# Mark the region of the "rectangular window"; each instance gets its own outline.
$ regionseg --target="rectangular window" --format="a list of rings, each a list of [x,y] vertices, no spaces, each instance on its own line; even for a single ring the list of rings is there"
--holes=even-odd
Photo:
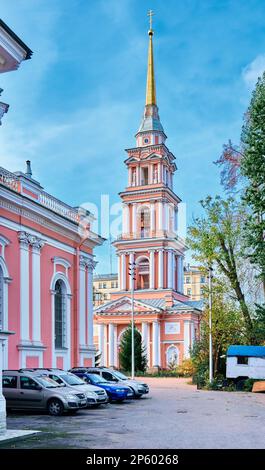
[[[205,282],[205,277],[203,276],[201,276],[201,279],[200,281],[203,285]]]
[[[187,295],[190,296],[191,296],[191,292],[192,294],[191,289],[187,289]]]
[[[186,283],[189,284],[190,284],[190,277],[186,277],[185,280]]]
[[[105,281],[103,284],[103,289],[106,289],[107,287],[107,285]]]
[[[20,379],[21,389],[34,390],[36,390],[38,386],[38,384],[32,379],[30,377],[22,376]]]
[[[242,365],[248,365],[248,359],[250,359],[246,356],[238,356],[237,359],[237,364]]]
[[[17,388],[17,377],[15,376],[8,376],[4,375],[2,380],[3,386],[3,388],[13,388],[11,389]]]

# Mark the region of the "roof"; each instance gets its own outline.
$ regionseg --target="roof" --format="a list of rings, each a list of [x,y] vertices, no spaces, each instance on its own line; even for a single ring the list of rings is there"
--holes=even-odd
[[[118,279],[118,275],[117,273],[114,273],[110,274],[97,274],[93,275],[93,280],[114,280]]]
[[[30,59],[33,53],[29,47],[10,29],[3,20],[0,19],[0,27],[2,27],[10,37],[19,44],[21,48],[25,50],[26,54],[24,61]]]
[[[180,301],[174,300],[173,307],[166,307],[166,303],[165,298],[142,298],[140,299],[134,298],[134,305],[141,305],[144,307],[151,307],[151,310],[155,310],[159,313],[163,313],[163,311],[167,310],[171,312],[188,312],[196,310],[201,312],[203,304],[202,301],[189,301],[191,300]],[[122,296],[120,298],[106,302],[107,303],[101,305],[94,309],[95,314],[100,314],[117,305],[117,311],[119,310],[121,303],[131,303],[131,298],[127,296]],[[126,313],[121,311],[120,313]]]
[[[258,357],[265,357],[265,346],[253,346],[237,345],[233,345],[229,347],[227,351],[227,356],[239,356]]]

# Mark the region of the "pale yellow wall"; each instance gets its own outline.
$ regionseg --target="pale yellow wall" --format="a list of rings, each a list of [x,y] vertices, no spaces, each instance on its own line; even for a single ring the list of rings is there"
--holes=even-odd
[[[189,296],[192,300],[201,300],[203,297],[203,288],[207,286],[207,276],[200,272],[199,271],[199,267],[191,267],[189,271],[185,271],[184,274],[184,294]]]
[[[106,279],[94,280],[93,283],[94,293],[95,293],[99,294],[94,302],[94,305],[97,306],[106,302],[110,300],[110,296],[112,292],[114,292],[118,290],[118,278],[114,278],[116,279]]]

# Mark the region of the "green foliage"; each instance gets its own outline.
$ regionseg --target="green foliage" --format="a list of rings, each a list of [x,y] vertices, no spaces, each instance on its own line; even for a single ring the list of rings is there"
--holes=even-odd
[[[259,344],[264,344],[265,346],[265,304],[261,305],[256,305],[256,310],[253,322],[254,322],[254,327],[255,335]]]
[[[132,326],[130,325],[126,330],[122,336],[120,347],[120,353],[119,355],[121,367],[124,370],[129,372],[131,371],[132,359],[131,351],[132,343]],[[138,330],[134,326],[134,338],[135,360],[135,370],[138,371],[145,372],[147,366],[147,362],[146,353],[142,345],[142,340],[141,335]]]
[[[256,344],[256,339],[253,330],[253,324],[250,311],[246,302],[239,274],[239,266],[244,260],[244,255],[242,252],[242,235],[247,216],[244,206],[237,202],[232,198],[223,199],[218,196],[213,199],[209,196],[201,203],[205,213],[204,217],[199,217],[195,218],[193,224],[189,229],[189,237],[188,241],[189,247],[193,250],[195,259],[199,262],[206,268],[210,266],[216,266],[218,271],[228,282],[228,289],[236,298],[243,316],[245,325],[245,333],[250,344]]]
[[[245,229],[245,234],[246,243],[249,248],[249,256],[252,263],[258,266],[260,271],[260,276],[262,280],[265,293],[265,243],[264,239],[265,229],[265,73],[258,81],[255,89],[253,92],[251,102],[245,117],[241,138],[243,149],[243,158],[241,162],[241,171],[248,181],[244,193],[244,199],[251,209],[251,214],[247,221]]]
[[[255,379],[248,378],[250,379],[246,379],[244,383],[243,390],[246,391],[251,392],[252,390],[252,389],[254,382],[257,382],[257,380]]]
[[[213,282],[212,291],[213,295],[212,310],[212,333],[213,355],[213,368],[215,379],[220,375],[225,376],[226,370],[226,351],[231,344],[248,344],[245,325],[242,313],[235,301],[227,296],[227,286],[225,282],[220,279],[215,278]],[[205,311],[201,321],[201,333],[200,340],[195,343],[191,353],[191,357],[195,372],[194,380],[198,385],[205,386],[209,379],[209,309],[206,303]],[[208,295],[206,290],[205,296]]]

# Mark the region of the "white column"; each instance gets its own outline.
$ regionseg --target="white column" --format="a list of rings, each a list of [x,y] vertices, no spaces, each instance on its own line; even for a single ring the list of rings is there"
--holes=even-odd
[[[132,251],[129,255],[129,264],[130,262],[131,266],[129,266],[130,270],[131,272],[133,261],[134,263],[134,254]],[[129,287],[130,291],[132,289],[132,285],[133,277],[131,276],[129,276]]]
[[[161,168],[162,166],[160,162],[158,164],[158,183],[161,183]]]
[[[173,287],[173,253],[170,249],[170,251],[168,251],[168,274],[167,287],[170,289],[174,288]]]
[[[184,320],[184,358],[189,358],[190,356],[191,337],[190,336],[190,321],[188,320]]]
[[[122,209],[122,233],[124,234],[128,234],[129,232],[129,206],[127,204],[123,204]]]
[[[20,243],[20,338],[22,343],[30,341],[29,332],[29,249],[30,235],[25,232],[19,232],[18,236]]]
[[[113,367],[114,365],[114,324],[110,323],[109,326],[109,336],[108,340],[109,344],[109,356],[108,365],[109,367]]]
[[[164,279],[163,273],[164,269],[163,260],[164,256],[163,255],[163,251],[162,249],[158,251],[158,288],[161,289],[163,288],[163,277]]]
[[[132,206],[132,230],[134,238],[136,237],[137,227],[137,204],[134,203]]]
[[[86,314],[85,309],[86,311],[86,301],[85,303],[86,295],[86,279],[85,264],[83,264],[82,259],[80,256],[79,277],[79,347],[81,347],[85,346],[86,342],[86,338],[85,334],[86,330],[86,323],[85,318]]]
[[[195,340],[195,327],[194,322],[191,322],[190,326],[191,328],[191,342],[190,347],[192,348],[194,344]]]
[[[139,186],[140,184],[140,180],[141,176],[140,172],[141,170],[139,164],[136,168],[136,185]]]
[[[123,252],[123,254],[121,254],[121,290],[125,290],[126,288],[126,256]]]
[[[117,325],[114,325],[114,365],[117,369],[118,365],[118,340],[117,329]]]
[[[121,287],[121,275],[120,260],[120,255],[117,255],[117,265],[118,281],[118,288],[120,291]]]
[[[151,234],[154,233],[155,229],[155,205],[152,201],[150,204],[150,228]]]
[[[132,184],[132,169],[133,168],[129,167],[128,172],[128,186],[131,186]]]
[[[41,289],[40,266],[40,256],[41,250],[44,244],[42,240],[36,238],[32,244],[32,339],[34,343],[41,343]]]
[[[87,322],[87,329],[88,327],[87,338],[88,346],[93,348],[94,344],[94,333],[93,329],[94,325],[93,299],[93,271],[97,263],[93,260],[91,258],[88,262],[87,269]]]
[[[149,339],[149,323],[145,322],[143,322],[142,325],[142,344],[145,351],[145,353],[147,360],[147,364],[149,368],[150,366],[150,358]]]
[[[7,335],[4,333],[0,331],[0,436],[4,434],[6,430],[6,402],[5,398],[2,393],[2,369],[4,368],[3,357],[5,346],[6,340],[7,342]]]
[[[150,250],[149,261],[149,287],[150,289],[154,289],[155,272],[154,269],[155,266],[154,261],[154,251],[152,250]]]
[[[183,275],[184,277],[183,270],[183,258],[182,256],[178,256],[177,259],[177,276],[178,280],[177,285],[178,283],[177,288],[178,292],[182,293],[183,291]]]
[[[149,164],[148,169],[148,184],[152,184],[153,182],[153,164]]]
[[[101,354],[100,361],[100,366],[104,366],[105,364],[105,326],[102,322],[102,324],[98,324],[98,348]]]
[[[172,255],[173,261],[172,260],[173,264],[173,275],[172,282],[174,291],[176,288],[176,259],[174,251],[173,253],[173,257]]]
[[[163,203],[164,202],[160,201],[158,203],[158,230],[161,231],[163,230]]]
[[[159,365],[159,346],[160,348],[159,341],[159,325],[158,321],[154,321],[152,324],[152,366],[154,367],[158,367]]]

